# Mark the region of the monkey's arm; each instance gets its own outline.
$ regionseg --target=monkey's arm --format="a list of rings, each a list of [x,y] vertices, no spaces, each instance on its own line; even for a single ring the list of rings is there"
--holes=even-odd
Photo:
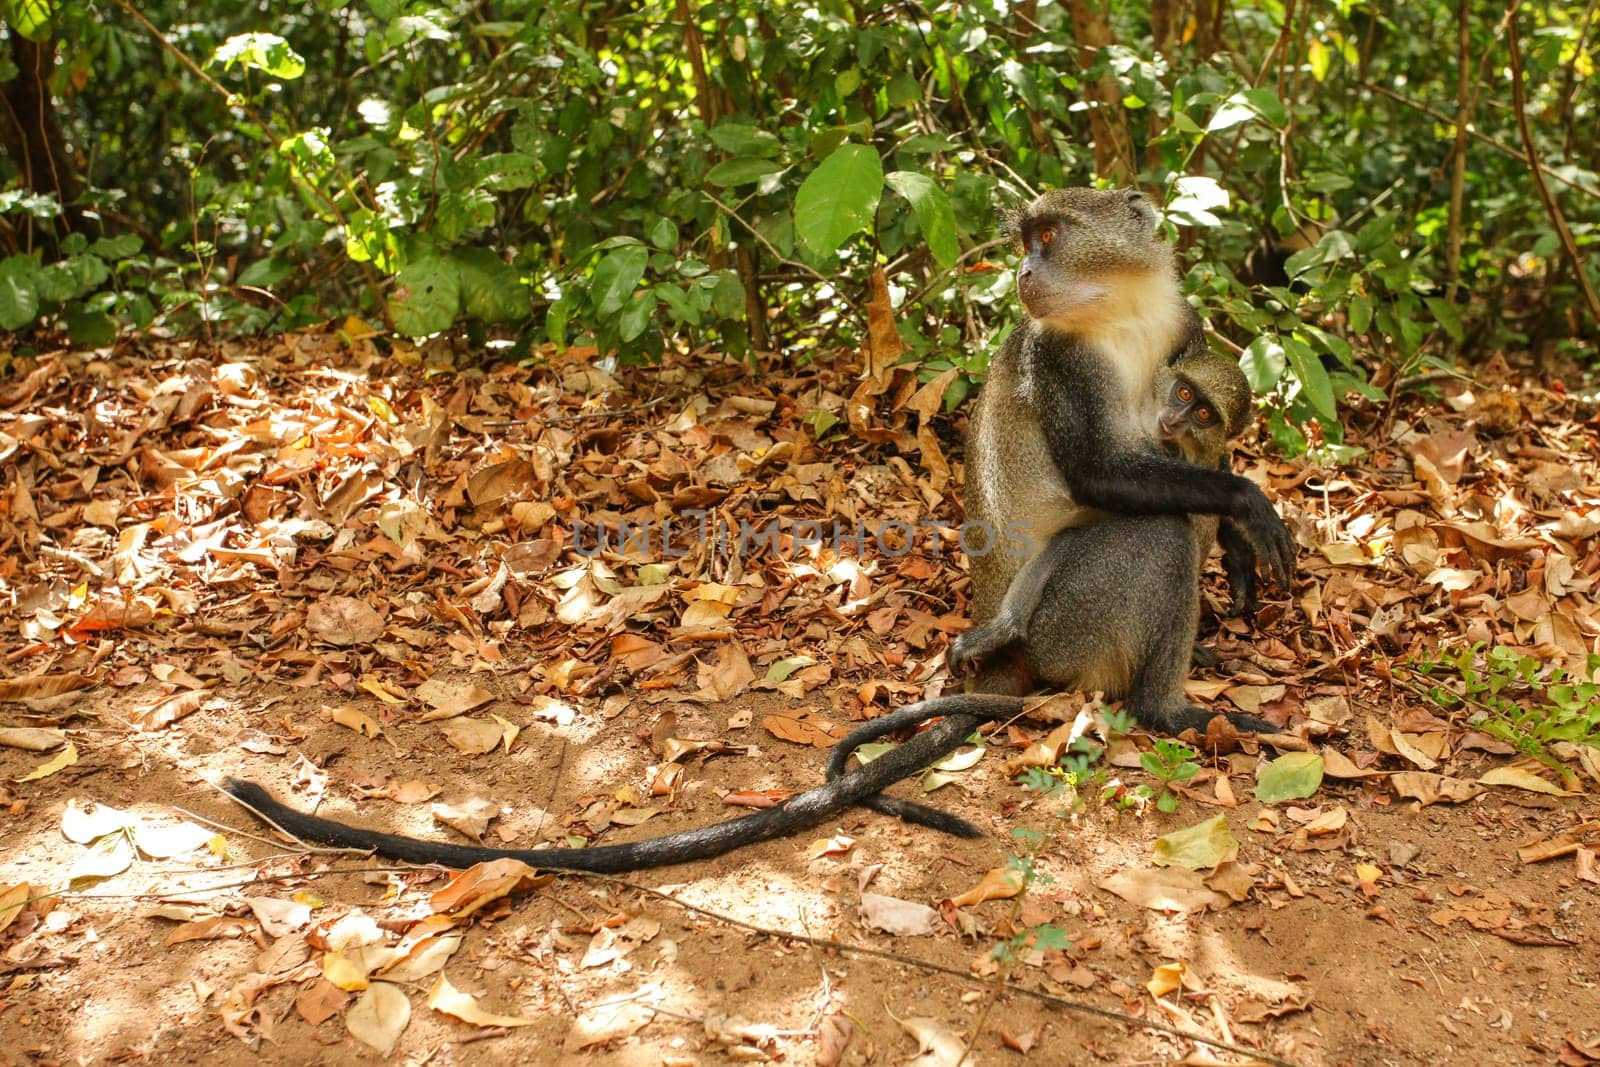
[[[1286,587],[1292,576],[1294,549],[1288,529],[1260,489],[1247,479],[1228,471],[1196,465],[1131,442],[1119,431],[1105,397],[1117,395],[1103,383],[1079,381],[1082,371],[1063,360],[1038,362],[1043,395],[1057,408],[1039,419],[1050,452],[1076,503],[1121,514],[1212,514],[1236,520],[1267,564],[1273,578]]]
[[[614,873],[666,866],[719,856],[740,847],[814,826],[923,768],[955,748],[984,720],[1018,713],[1022,702],[1016,698],[957,694],[915,704],[897,712],[913,722],[939,715],[947,717],[917,737],[918,745],[901,745],[854,772],[790,798],[779,806],[709,826],[636,842],[588,848],[506,849],[435,842],[359,828],[300,812],[275,800],[257,783],[228,779],[225,790],[245,806],[296,838],[330,846],[371,851],[390,859],[460,868],[500,858],[513,858],[540,869]]]

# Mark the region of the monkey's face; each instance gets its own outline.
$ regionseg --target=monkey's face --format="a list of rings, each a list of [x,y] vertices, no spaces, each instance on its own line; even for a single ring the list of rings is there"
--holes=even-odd
[[[1079,329],[1100,317],[1138,310],[1124,305],[1140,300],[1151,283],[1170,285],[1175,269],[1172,248],[1156,236],[1157,212],[1153,205],[1137,190],[1065,189],[1048,192],[1026,206],[1012,221],[1022,257],[1017,270],[1018,293],[1031,318],[1066,329]]]
[[[1158,419],[1157,433],[1162,445],[1169,451],[1195,463],[1208,466],[1216,462],[1226,447],[1229,435],[1228,430],[1215,405],[1191,382],[1179,375],[1173,382],[1167,402]]]

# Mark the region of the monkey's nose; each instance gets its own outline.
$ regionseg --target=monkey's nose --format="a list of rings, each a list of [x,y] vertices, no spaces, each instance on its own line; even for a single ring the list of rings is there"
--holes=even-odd
[[[1033,272],[1031,267],[1022,267],[1018,274],[1019,280],[1031,278]]]

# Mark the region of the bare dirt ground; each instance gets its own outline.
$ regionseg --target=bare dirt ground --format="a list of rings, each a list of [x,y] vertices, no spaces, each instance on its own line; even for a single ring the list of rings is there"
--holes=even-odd
[[[1255,461],[1297,533],[1303,570],[1293,594],[1212,638],[1223,667],[1196,675],[1196,696],[1262,712],[1330,761],[1312,796],[1265,805],[1252,794],[1272,744],[1205,756],[1171,814],[1132,799],[1148,737],[1118,742],[1077,804],[1023,789],[1006,768],[1051,735],[1052,722],[1008,724],[931,799],[981,824],[987,837],[956,841],[864,811],[720,859],[608,880],[565,876],[485,890],[430,871],[285,845],[213,786],[228,774],[255,779],[295,805],[404,833],[522,847],[651,836],[740,814],[732,802],[816,785],[829,740],[852,723],[946,685],[941,653],[965,613],[957,554],[745,564],[692,554],[661,575],[638,553],[587,561],[571,551],[568,516],[633,516],[650,502],[772,513],[954,517],[954,480],[938,478],[946,432],[904,381],[879,396],[876,451],[849,435],[821,443],[794,428],[813,406],[843,412],[849,376],[762,380],[689,361],[617,390],[572,361],[548,369],[429,373],[346,332],[213,355],[185,351],[56,357],[0,380],[6,660],[0,728],[16,730],[0,749],[4,857],[0,890],[0,1063],[428,1062],[955,1064],[969,1044],[973,1063],[1589,1064],[1600,1060],[1600,813],[1594,757],[1570,744],[1520,762],[1469,713],[1425,701],[1394,666],[1422,649],[1478,637],[1562,664],[1594,650],[1595,529],[1596,493],[1593,415],[1546,391],[1511,387],[1524,429],[1491,436],[1467,412],[1396,441],[1394,412],[1372,422],[1364,475]],[[1212,871],[1155,866],[1155,839],[1223,814],[1238,854]],[[962,902],[1027,854],[1036,873],[1024,892]]]

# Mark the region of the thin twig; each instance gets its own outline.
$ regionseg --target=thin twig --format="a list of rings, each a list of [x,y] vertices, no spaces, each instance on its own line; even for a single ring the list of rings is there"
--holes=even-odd
[[[1600,199],[1600,189],[1566,177],[1525,152],[1503,144],[1473,128],[1467,131],[1471,138],[1503,154],[1525,162],[1547,176],[1588,196]],[[1361,80],[1358,84],[1370,91],[1428,116],[1445,125],[1454,126],[1454,120],[1448,115],[1420,102],[1405,97],[1384,86]]]
[[[830,279],[809,265],[799,261],[789,259],[783,255],[769,239],[734,210],[711,193],[703,191],[703,195],[728,217],[738,222],[766,248],[780,264],[800,270],[833,290],[846,304],[857,318],[865,321],[857,304],[843,291],[837,279]]]
[[[984,242],[969,249],[960,255],[954,263],[932,275],[920,290],[905,300],[902,306],[915,306],[943,281],[944,277],[960,268],[962,263],[995,247],[1007,244],[1012,240],[1008,237],[1000,237]]]
[[[1506,10],[1507,41],[1511,63],[1513,106],[1516,121],[1532,171],[1537,192],[1557,233],[1595,323],[1600,326],[1600,299],[1586,271],[1583,259],[1559,205],[1551,194],[1543,175],[1543,166],[1537,163],[1536,146],[1527,113],[1524,85],[1524,70],[1516,15],[1519,0],[1509,0]]]

